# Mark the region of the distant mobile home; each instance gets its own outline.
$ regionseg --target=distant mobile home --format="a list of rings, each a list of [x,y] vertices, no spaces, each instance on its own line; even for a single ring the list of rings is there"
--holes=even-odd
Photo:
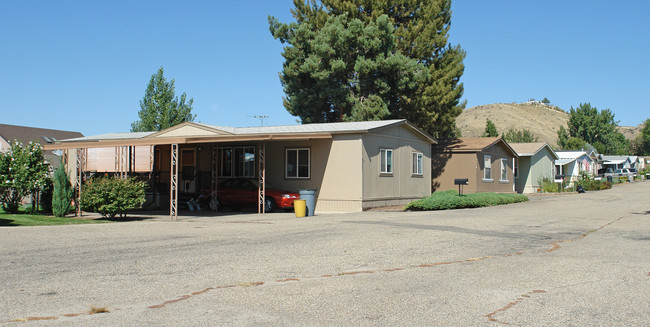
[[[515,190],[519,193],[534,193],[542,187],[540,183],[543,179],[554,180],[555,168],[554,164],[555,160],[559,159],[557,155],[547,143],[509,143],[519,157],[515,161]]]
[[[453,183],[456,178],[467,178],[469,184],[463,187],[463,191],[468,193],[487,192],[515,192],[514,185],[514,168],[516,153],[503,139],[495,137],[476,137],[472,138],[460,138],[432,145],[432,191],[456,189],[459,187]]]

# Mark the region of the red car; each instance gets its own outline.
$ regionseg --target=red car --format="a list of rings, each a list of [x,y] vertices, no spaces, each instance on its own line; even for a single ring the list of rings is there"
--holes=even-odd
[[[258,181],[244,178],[233,178],[218,183],[217,188],[217,210],[224,206],[229,207],[233,210],[238,210],[243,207],[256,207],[258,202]],[[272,212],[277,208],[289,211],[294,207],[293,202],[301,196],[297,193],[270,188],[267,183],[265,191],[265,212]],[[199,198],[200,202],[209,204],[210,201],[209,190],[206,195],[204,192]]]

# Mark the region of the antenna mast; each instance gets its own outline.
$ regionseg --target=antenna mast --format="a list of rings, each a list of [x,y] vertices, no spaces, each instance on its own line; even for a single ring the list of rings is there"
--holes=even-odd
[[[262,115],[257,115],[253,116],[254,118],[259,119],[260,119],[261,123],[261,126],[264,126],[264,119],[268,119],[269,117],[270,116]]]

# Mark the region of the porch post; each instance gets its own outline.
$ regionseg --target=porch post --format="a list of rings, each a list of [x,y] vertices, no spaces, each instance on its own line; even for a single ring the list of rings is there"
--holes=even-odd
[[[81,197],[84,168],[86,160],[86,148],[77,148],[76,151],[76,175],[75,186],[76,196],[75,203],[76,201],[75,215],[80,218],[82,214],[81,208],[81,204],[80,199]]]
[[[217,155],[218,153],[217,144],[215,143],[212,148],[212,158],[211,181],[211,190],[210,207],[213,213],[218,210],[217,189],[217,179],[218,163],[218,159]]]
[[[171,144],[171,151],[170,180],[170,220],[176,221],[178,216],[177,212],[178,188],[178,163],[177,165],[178,157],[178,144]]]
[[[259,172],[258,177],[259,175],[258,186],[258,213],[265,214],[265,160],[264,155],[265,157],[265,142],[262,142],[259,146],[259,159],[258,164]]]

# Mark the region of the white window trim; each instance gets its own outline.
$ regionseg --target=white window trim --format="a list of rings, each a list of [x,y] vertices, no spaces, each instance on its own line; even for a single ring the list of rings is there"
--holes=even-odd
[[[412,168],[416,168],[416,171],[412,171],[412,175],[417,176],[422,176],[423,174],[423,166],[424,162],[423,157],[423,153],[419,152],[412,152]]]
[[[382,148],[384,149],[380,149],[380,157],[379,162],[380,174],[385,175],[392,175],[394,171],[393,149],[388,149]],[[386,167],[382,166],[382,161],[381,159],[382,153],[385,153],[386,163]],[[390,171],[388,171],[388,154],[390,151]]]
[[[311,153],[310,148],[285,148],[285,179],[310,179],[311,173]],[[308,158],[307,165],[308,169],[307,170],[308,174],[306,177],[302,176],[298,176],[299,174],[299,164],[298,166],[299,158],[299,150],[307,150],[307,154]],[[288,155],[289,151],[296,151],[296,176],[288,176]]]
[[[509,183],[509,179],[507,179],[508,172],[507,171],[507,162],[508,162],[507,158],[504,158],[500,159],[501,164],[500,167],[500,182],[503,183]],[[506,179],[502,179],[504,169],[505,167]],[[505,166],[504,168],[504,164],[505,162]]]
[[[483,173],[484,171],[483,182],[493,182],[494,180],[492,177],[492,163],[491,156],[489,155],[484,155],[483,162],[484,166]],[[490,159],[490,176],[489,179],[486,175],[487,171],[485,163],[488,158]]]

